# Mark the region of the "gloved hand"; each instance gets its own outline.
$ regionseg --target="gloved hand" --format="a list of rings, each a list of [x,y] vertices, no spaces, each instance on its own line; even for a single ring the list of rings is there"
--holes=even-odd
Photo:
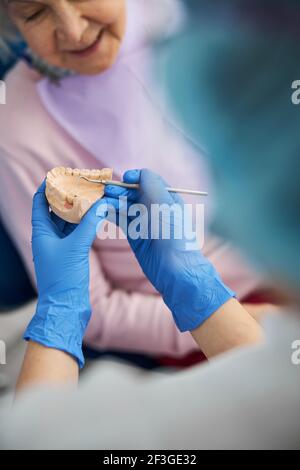
[[[177,203],[177,208],[183,209],[183,200],[176,194],[172,194],[167,191],[165,182],[157,175],[147,170],[132,170],[124,174],[124,181],[128,183],[140,183],[140,190],[129,190],[113,186],[107,186],[105,193],[108,198],[127,198],[128,206],[128,211],[124,209],[125,200],[119,199],[119,225],[124,227],[124,215],[128,226],[125,230],[131,247],[144,273],[163,298],[173,315],[177,326],[181,332],[195,330],[225,303],[236,295],[223,284],[218,274],[210,262],[204,257],[199,249],[189,250],[191,240],[187,239],[184,235],[177,239],[179,233],[178,229],[183,223],[178,211],[173,211],[174,217],[170,218],[166,212],[162,215],[161,224],[147,216],[149,215],[154,204],[164,205],[170,207]],[[141,236],[137,238],[130,225],[135,218],[133,214],[136,210],[143,214],[142,221]],[[163,233],[167,234],[169,230],[170,234],[169,239],[164,239]],[[135,208],[135,204],[141,205]]]
[[[77,359],[80,367],[84,366],[84,359],[82,351],[82,342],[85,331],[91,316],[91,309],[89,297],[89,252],[97,233],[97,229],[105,217],[105,210],[109,203],[107,199],[103,199],[97,202],[89,211],[78,226],[64,222],[52,213],[50,213],[45,194],[45,182],[34,195],[32,215],[32,249],[39,297],[36,312],[24,335],[25,340],[32,340],[48,347],[65,351]]]

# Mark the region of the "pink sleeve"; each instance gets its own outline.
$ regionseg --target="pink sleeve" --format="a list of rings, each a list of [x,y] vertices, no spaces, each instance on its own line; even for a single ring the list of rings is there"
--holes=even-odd
[[[84,341],[90,346],[97,349],[112,349],[135,352],[140,352],[158,355],[166,355],[176,357],[182,356],[198,349],[198,347],[189,333],[180,334],[175,325],[171,313],[165,305],[161,297],[157,295],[152,295],[135,292],[129,293],[112,287],[104,276],[95,252],[92,252],[90,257],[91,273],[91,299],[93,314]]]

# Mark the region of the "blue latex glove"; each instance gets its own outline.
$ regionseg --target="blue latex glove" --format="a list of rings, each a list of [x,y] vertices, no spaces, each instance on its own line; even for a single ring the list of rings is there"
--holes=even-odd
[[[181,332],[195,330],[225,303],[236,295],[223,284],[218,274],[212,265],[202,254],[200,250],[188,250],[188,245],[191,241],[183,237],[179,240],[174,237],[176,226],[182,223],[175,215],[173,219],[169,217],[163,218],[160,227],[170,228],[171,239],[163,239],[161,229],[158,239],[144,238],[133,239],[130,233],[130,227],[127,231],[127,238],[144,273],[163,298],[173,315],[177,326]],[[183,201],[178,195],[169,193],[166,189],[166,183],[157,175],[147,170],[135,170],[127,172],[124,176],[124,181],[128,183],[140,183],[141,188],[137,190],[128,190],[113,186],[106,186],[106,196],[112,198],[128,197],[128,208],[133,209],[133,204],[143,204],[150,215],[152,204],[164,204],[171,206],[176,203],[182,207]],[[124,211],[124,202],[119,201],[120,224],[122,227],[122,211]],[[147,217],[147,227],[145,232],[151,233],[151,220]],[[126,210],[126,216],[129,227],[134,217],[128,217]]]
[[[105,218],[105,209],[109,203],[107,199],[103,199],[95,204],[89,211],[78,226],[64,222],[52,213],[50,213],[45,194],[45,182],[34,195],[32,215],[32,249],[39,297],[36,312],[24,335],[24,340],[32,340],[48,347],[64,351],[76,358],[80,368],[84,366],[84,359],[82,351],[82,342],[85,331],[91,316],[91,309],[89,295],[89,252],[95,238],[99,226]]]

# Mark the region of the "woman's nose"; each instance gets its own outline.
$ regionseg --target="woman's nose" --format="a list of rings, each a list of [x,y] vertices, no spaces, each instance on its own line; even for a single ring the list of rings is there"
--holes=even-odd
[[[78,9],[70,4],[68,4],[59,14],[57,17],[56,32],[57,37],[59,41],[63,41],[66,44],[72,44],[80,42],[85,32],[88,27],[88,21],[82,17]]]

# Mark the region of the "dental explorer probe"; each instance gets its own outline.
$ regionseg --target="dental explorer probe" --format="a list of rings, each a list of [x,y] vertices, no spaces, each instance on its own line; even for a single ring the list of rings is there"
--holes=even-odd
[[[96,179],[98,180],[91,179],[85,176],[80,176],[80,178],[92,183],[106,185],[104,186],[111,185],[116,186],[128,189],[139,189],[141,185],[137,184],[132,184],[120,182],[118,181],[108,180]],[[166,187],[167,191],[171,193],[187,194],[191,195],[202,196],[208,196],[208,193],[195,190],[176,188]]]

